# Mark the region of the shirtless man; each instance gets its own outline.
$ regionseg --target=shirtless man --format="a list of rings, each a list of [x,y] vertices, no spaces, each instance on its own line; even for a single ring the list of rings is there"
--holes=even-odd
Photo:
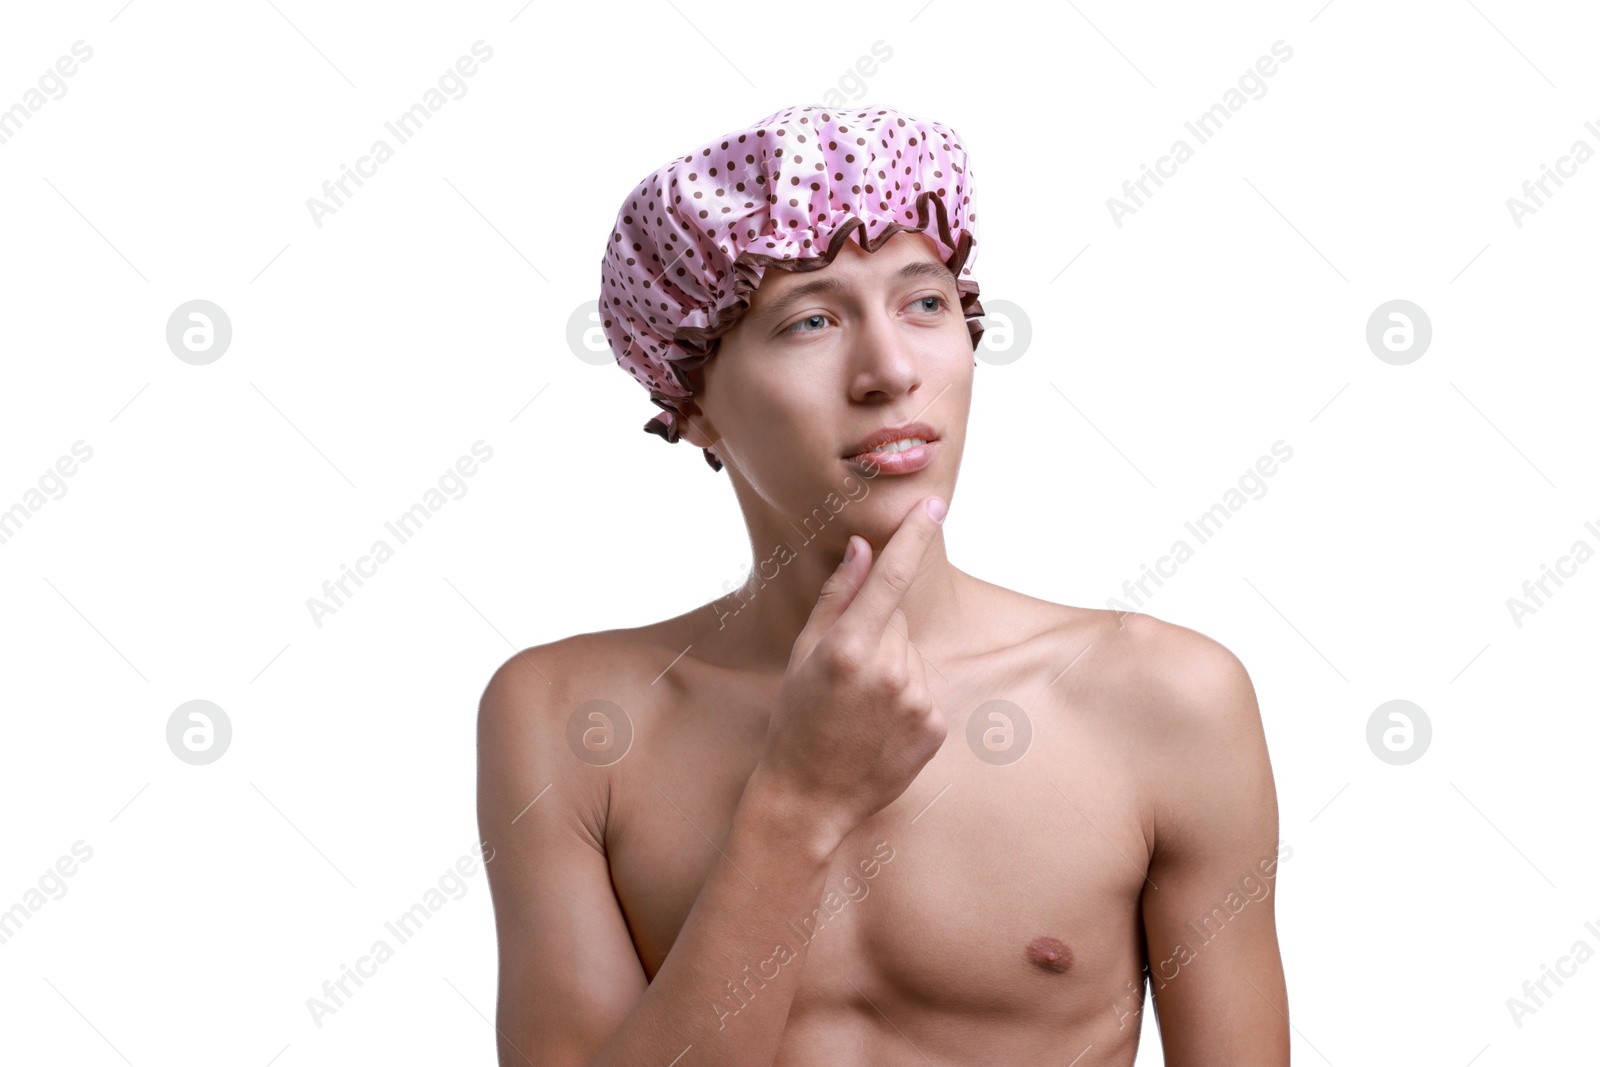
[[[1150,981],[1168,1067],[1288,1064],[1290,1029],[1270,891],[1280,853],[1272,774],[1253,688],[1239,660],[1210,637],[1150,617],[1052,604],[976,579],[949,563],[941,526],[962,456],[973,377],[970,296],[944,238],[907,227],[868,252],[850,238],[821,270],[766,269],[742,317],[689,379],[695,398],[676,429],[727,468],[760,563],[741,592],[652,626],[577,635],[517,653],[493,674],[479,708],[479,813],[499,937],[499,1063],[548,1067],[897,1067],[901,1065],[1131,1065]],[[930,441],[888,458],[859,459],[883,430]]]

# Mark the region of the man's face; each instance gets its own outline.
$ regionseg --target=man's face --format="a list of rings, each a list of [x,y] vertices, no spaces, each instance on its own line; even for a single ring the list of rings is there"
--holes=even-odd
[[[950,500],[962,453],[972,385],[973,351],[954,278],[938,256],[936,243],[923,233],[900,232],[871,254],[862,251],[853,234],[830,265],[810,273],[768,268],[747,312],[703,369],[703,386],[695,400],[705,414],[686,435],[697,445],[707,429],[725,466],[782,516],[802,516],[823,505],[829,495],[850,500],[854,515],[840,514],[839,545],[851,530],[882,543],[878,536],[892,531],[915,501],[931,494]],[[928,425],[936,439],[928,463],[915,472],[865,474],[846,460],[860,441],[884,427],[898,427],[914,421]]]

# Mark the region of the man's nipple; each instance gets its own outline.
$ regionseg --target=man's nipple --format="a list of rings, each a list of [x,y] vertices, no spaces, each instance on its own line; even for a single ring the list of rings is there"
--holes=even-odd
[[[1041,936],[1032,940],[1026,947],[1025,953],[1030,962],[1044,970],[1054,973],[1064,973],[1073,963],[1073,955],[1069,946],[1059,939],[1048,936]]]

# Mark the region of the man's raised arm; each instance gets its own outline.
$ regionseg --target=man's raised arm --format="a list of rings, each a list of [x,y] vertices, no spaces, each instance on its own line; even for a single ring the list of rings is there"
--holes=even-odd
[[[500,1067],[598,1067],[672,1063],[691,1045],[694,1064],[770,1065],[776,1055],[801,969],[801,960],[788,962],[735,1017],[726,1017],[724,982],[772,957],[775,944],[794,940],[784,923],[818,908],[834,848],[823,835],[806,833],[783,797],[753,777],[743,797],[722,854],[654,981],[648,982],[612,888],[603,842],[606,801],[603,774],[566,751],[566,715],[585,698],[573,691],[582,675],[574,646],[559,643],[522,652],[498,669],[483,695],[479,717],[479,824],[487,855],[499,948],[498,1043]]]

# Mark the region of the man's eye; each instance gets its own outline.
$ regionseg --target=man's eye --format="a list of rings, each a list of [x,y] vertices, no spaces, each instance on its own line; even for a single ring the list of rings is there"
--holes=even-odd
[[[826,324],[827,316],[819,313],[800,320],[781,331],[789,335],[820,331],[821,326]],[[918,309],[927,314],[938,314],[950,308],[950,302],[941,295],[929,295],[912,300],[913,305],[925,305]],[[812,322],[817,323],[818,329],[809,329],[801,328]],[[934,303],[933,307],[925,306],[930,301]]]
[[[818,332],[814,330],[806,330],[798,329],[798,327],[816,320],[821,320],[824,324],[826,321],[826,316],[818,314],[809,316],[804,319],[800,320],[784,330],[784,333],[789,334],[809,332]]]

